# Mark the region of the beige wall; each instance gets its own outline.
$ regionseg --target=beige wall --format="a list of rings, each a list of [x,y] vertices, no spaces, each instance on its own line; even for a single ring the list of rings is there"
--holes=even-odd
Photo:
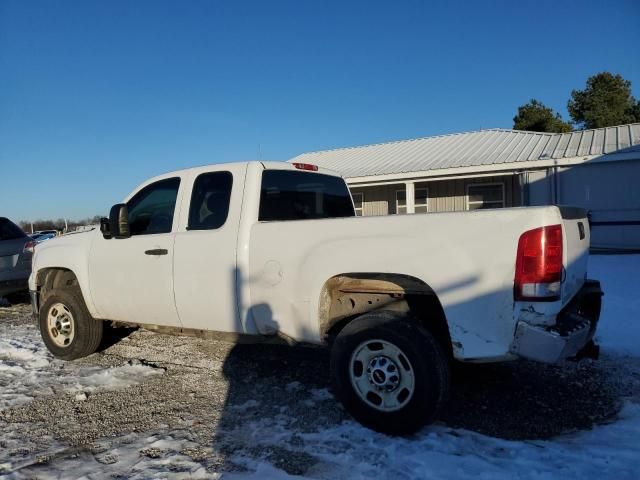
[[[460,211],[466,210],[466,191],[467,185],[482,183],[504,183],[505,207],[520,206],[520,191],[517,175],[502,175],[502,176],[431,181],[415,181],[415,188],[428,187],[428,212]],[[350,187],[352,192],[359,192],[364,194],[363,215],[377,215],[396,214],[395,191],[405,189],[404,183],[393,184],[368,187]]]

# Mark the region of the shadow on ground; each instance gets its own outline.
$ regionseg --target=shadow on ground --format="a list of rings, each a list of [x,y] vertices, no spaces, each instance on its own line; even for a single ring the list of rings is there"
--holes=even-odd
[[[610,374],[596,362],[585,360],[581,362],[568,362],[558,365],[548,365],[525,361],[496,364],[454,364],[452,395],[439,419],[450,427],[461,428],[505,439],[531,439],[548,438],[562,433],[589,428],[595,423],[606,421],[617,413],[621,406],[617,389],[609,380]],[[237,345],[230,352],[225,362],[224,373],[229,382],[227,405],[242,405],[256,397],[257,390],[262,405],[287,405],[287,413],[300,421],[300,427],[316,425],[325,418],[331,423],[347,416],[335,400],[332,408],[312,409],[305,402],[309,390],[330,388],[328,351],[318,348],[288,347],[272,345]],[[225,428],[226,416],[222,415],[220,427]]]
[[[453,371],[454,381],[451,398],[447,408],[441,416],[441,420],[449,426],[471,430],[480,433],[506,439],[529,439],[548,438],[559,434],[582,429],[587,429],[616,415],[621,406],[616,388],[609,381],[609,373],[597,363],[590,360],[579,362],[568,362],[558,365],[548,365],[526,361],[516,361],[507,363],[475,365],[471,364],[455,364]]]

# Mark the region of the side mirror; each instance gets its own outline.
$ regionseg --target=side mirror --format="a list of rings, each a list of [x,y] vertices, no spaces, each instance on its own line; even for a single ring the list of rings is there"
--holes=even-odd
[[[127,205],[125,204],[116,204],[110,209],[109,224],[109,230],[112,238],[129,238],[130,234]]]

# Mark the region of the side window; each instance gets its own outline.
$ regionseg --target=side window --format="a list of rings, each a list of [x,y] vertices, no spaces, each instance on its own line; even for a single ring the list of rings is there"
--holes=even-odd
[[[212,172],[199,175],[194,182],[189,212],[188,230],[204,230],[217,229],[223,226],[226,221],[228,215],[233,178],[232,174],[226,170],[222,172]]]
[[[150,234],[167,233],[171,232],[177,196],[180,183],[180,178],[175,177],[156,182],[145,187],[137,193],[127,203],[130,231],[131,235],[143,235]]]
[[[415,187],[415,194],[414,213],[424,213],[428,212],[428,189],[423,187]]]
[[[467,186],[467,206],[468,210],[482,209],[497,208],[501,208],[505,207],[504,190],[504,183],[495,183],[493,184],[472,184]]]

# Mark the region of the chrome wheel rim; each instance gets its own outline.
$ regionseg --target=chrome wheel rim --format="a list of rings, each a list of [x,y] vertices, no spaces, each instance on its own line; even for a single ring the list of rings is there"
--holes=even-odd
[[[73,340],[75,334],[74,321],[73,315],[67,306],[61,303],[55,303],[48,310],[47,318],[48,334],[56,346],[61,347],[68,347]]]
[[[415,377],[413,368],[407,357],[399,347],[387,341],[378,339],[372,339],[361,343],[354,351],[351,357],[349,368],[350,377],[353,388],[360,399],[373,408],[386,412],[396,411],[406,406],[413,396],[415,388]]]

